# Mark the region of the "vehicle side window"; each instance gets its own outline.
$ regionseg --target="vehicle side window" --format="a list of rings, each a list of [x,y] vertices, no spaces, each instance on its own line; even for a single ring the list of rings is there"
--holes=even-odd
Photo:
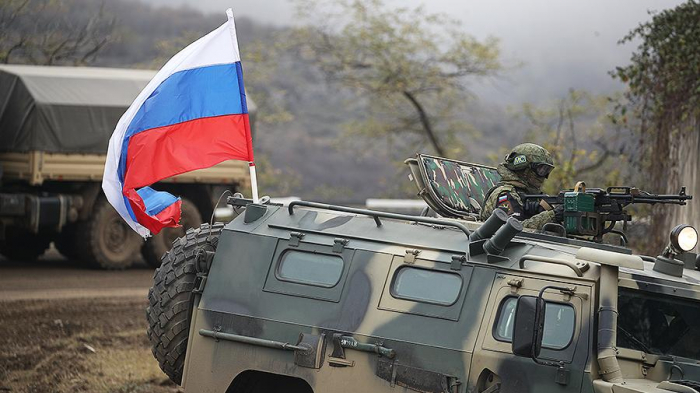
[[[277,275],[279,279],[298,283],[329,288],[335,286],[339,281],[342,275],[344,266],[343,260],[340,256],[292,250],[287,250],[281,256],[277,271]]]
[[[502,301],[496,322],[495,328],[493,332],[494,338],[500,341],[512,342],[514,320],[517,301],[517,297],[510,296],[506,298]]]
[[[575,326],[575,313],[574,309],[571,305],[563,303],[547,302],[545,308],[545,318],[542,347],[550,349],[559,350],[567,348],[573,337]],[[518,297],[511,296],[504,299],[501,303],[495,325],[493,331],[493,335],[496,340],[508,342],[512,341],[515,314]]]
[[[411,267],[401,267],[396,272],[392,284],[391,291],[391,295],[396,298],[447,306],[454,304],[458,299],[462,286],[462,277],[457,274],[442,271]]]
[[[575,313],[574,309],[571,305],[559,303],[553,303],[547,302],[545,309],[545,318],[542,347],[551,349],[560,350],[568,347],[573,337],[575,325]]]
[[[700,361],[700,303],[696,300],[624,288],[620,288],[618,302],[619,315],[617,329],[617,346],[643,351],[649,354],[684,357]]]

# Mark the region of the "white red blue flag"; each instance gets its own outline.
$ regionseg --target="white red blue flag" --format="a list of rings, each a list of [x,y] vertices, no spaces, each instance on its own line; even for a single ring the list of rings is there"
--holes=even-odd
[[[149,186],[166,178],[194,170],[210,167],[226,160],[241,160],[253,163],[253,149],[236,32],[232,13],[228,10],[229,20],[220,27],[191,44],[168,61],[139,95],[119,121],[110,140],[102,186],[107,199],[128,224],[143,237],[158,233],[164,227],[178,226],[182,204],[179,198],[166,192],[152,190]]]

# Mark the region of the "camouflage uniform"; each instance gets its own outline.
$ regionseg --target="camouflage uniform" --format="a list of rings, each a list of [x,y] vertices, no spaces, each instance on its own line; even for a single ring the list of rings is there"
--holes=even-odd
[[[481,214],[481,219],[485,220],[490,216],[495,208],[503,208],[509,215],[520,219],[524,227],[532,229],[541,229],[545,224],[558,221],[555,210],[549,210],[537,203],[525,205],[520,194],[540,194],[542,185],[546,177],[538,176],[532,169],[528,167],[519,171],[509,170],[509,158],[514,154],[524,156],[528,163],[544,163],[552,166],[551,156],[545,149],[537,145],[527,143],[516,146],[506,158],[506,162],[500,164],[497,169],[501,177],[501,181],[492,188],[487,194]]]

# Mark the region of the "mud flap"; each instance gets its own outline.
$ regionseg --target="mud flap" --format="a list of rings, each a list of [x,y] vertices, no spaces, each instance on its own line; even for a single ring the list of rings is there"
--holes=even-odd
[[[400,365],[398,362],[379,358],[377,361],[376,375],[380,378],[389,382],[393,388],[396,385],[415,391],[429,393],[457,393],[457,387],[460,383],[458,378],[453,377],[443,374],[418,368]]]

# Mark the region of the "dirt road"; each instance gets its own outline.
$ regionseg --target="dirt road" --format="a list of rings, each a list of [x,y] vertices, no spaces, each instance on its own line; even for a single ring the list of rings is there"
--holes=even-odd
[[[0,301],[23,300],[39,300],[108,297],[140,297],[145,299],[153,276],[153,269],[142,265],[132,269],[120,271],[104,271],[82,267],[78,264],[64,259],[55,252],[50,252],[38,262],[28,263],[13,262],[5,259],[0,259]]]
[[[153,271],[145,267],[122,271],[103,271],[86,269],[53,253],[33,264],[20,264],[0,258],[0,392],[97,392],[113,393],[146,392],[163,393],[180,391],[160,370],[151,353],[146,334],[146,320],[144,314],[147,303],[146,297]]]

